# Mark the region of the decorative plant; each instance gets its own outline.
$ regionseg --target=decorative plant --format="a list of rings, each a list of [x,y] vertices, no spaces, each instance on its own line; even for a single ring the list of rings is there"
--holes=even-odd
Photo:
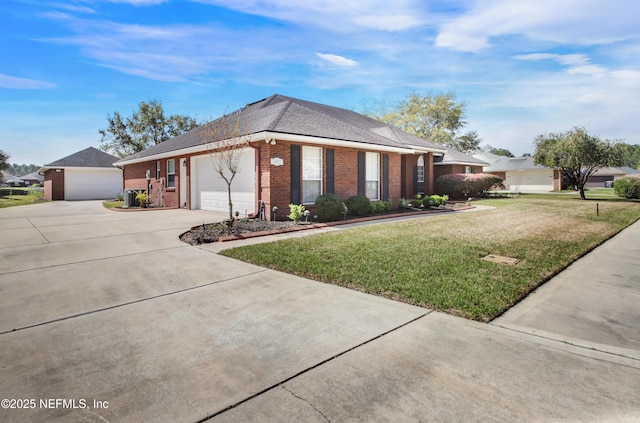
[[[423,198],[421,194],[416,194],[412,199],[410,202],[412,207],[417,208],[419,208],[422,204],[422,198]]]
[[[136,195],[135,199],[139,201],[141,207],[143,207],[143,208],[147,206],[148,196],[149,195],[145,192],[140,192]]]
[[[299,205],[291,204],[289,205],[290,209],[290,214],[287,216],[296,223],[300,222],[304,216],[305,208],[303,205]]]

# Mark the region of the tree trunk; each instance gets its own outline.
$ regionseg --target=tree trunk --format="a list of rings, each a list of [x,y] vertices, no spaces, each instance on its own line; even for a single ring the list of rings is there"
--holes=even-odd
[[[580,197],[582,200],[586,200],[585,191],[584,185],[580,185],[579,188],[579,193]]]
[[[229,182],[228,187],[228,198],[229,214],[229,218],[230,222],[233,222],[233,207],[231,195],[231,185]]]

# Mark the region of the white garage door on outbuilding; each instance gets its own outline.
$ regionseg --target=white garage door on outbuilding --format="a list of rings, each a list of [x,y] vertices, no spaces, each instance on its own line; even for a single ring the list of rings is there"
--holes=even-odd
[[[122,193],[122,173],[120,169],[116,168],[66,168],[64,173],[65,193],[65,200],[86,200],[109,199],[116,198],[117,194]]]
[[[220,212],[229,212],[227,184],[214,169],[213,163],[209,155],[191,157],[191,190],[192,208]],[[232,198],[234,212],[238,211],[241,217],[245,217],[256,211],[256,170],[255,149],[247,148],[241,154],[239,170],[234,179],[231,186]]]

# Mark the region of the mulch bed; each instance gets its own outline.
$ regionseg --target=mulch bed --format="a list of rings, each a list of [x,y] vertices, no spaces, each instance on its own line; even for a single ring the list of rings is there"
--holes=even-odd
[[[233,228],[229,228],[222,222],[198,225],[179,236],[183,242],[194,245],[216,242],[225,242],[230,241],[297,231],[321,228],[332,226],[406,216],[448,212],[474,208],[474,206],[458,206],[454,208],[430,209],[418,211],[409,211],[356,218],[352,218],[339,221],[323,223],[307,222],[294,223],[293,221],[268,221],[257,219],[239,220]]]

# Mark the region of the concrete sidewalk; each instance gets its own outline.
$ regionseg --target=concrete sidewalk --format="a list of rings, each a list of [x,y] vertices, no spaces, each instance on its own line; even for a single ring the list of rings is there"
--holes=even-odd
[[[212,246],[197,248],[181,243],[176,236],[191,226],[219,218],[205,212],[178,210],[131,213],[107,212],[97,203],[57,203],[0,210],[0,228],[4,235],[0,251],[0,397],[36,401],[34,408],[0,408],[1,422],[67,422],[328,421],[586,421],[640,421],[640,370],[637,299],[639,287],[636,259],[639,245],[640,223],[634,225],[543,286],[509,313],[488,325],[242,263],[213,253]]]
[[[640,361],[640,220],[572,264],[492,323],[494,325],[572,344],[634,358]]]

